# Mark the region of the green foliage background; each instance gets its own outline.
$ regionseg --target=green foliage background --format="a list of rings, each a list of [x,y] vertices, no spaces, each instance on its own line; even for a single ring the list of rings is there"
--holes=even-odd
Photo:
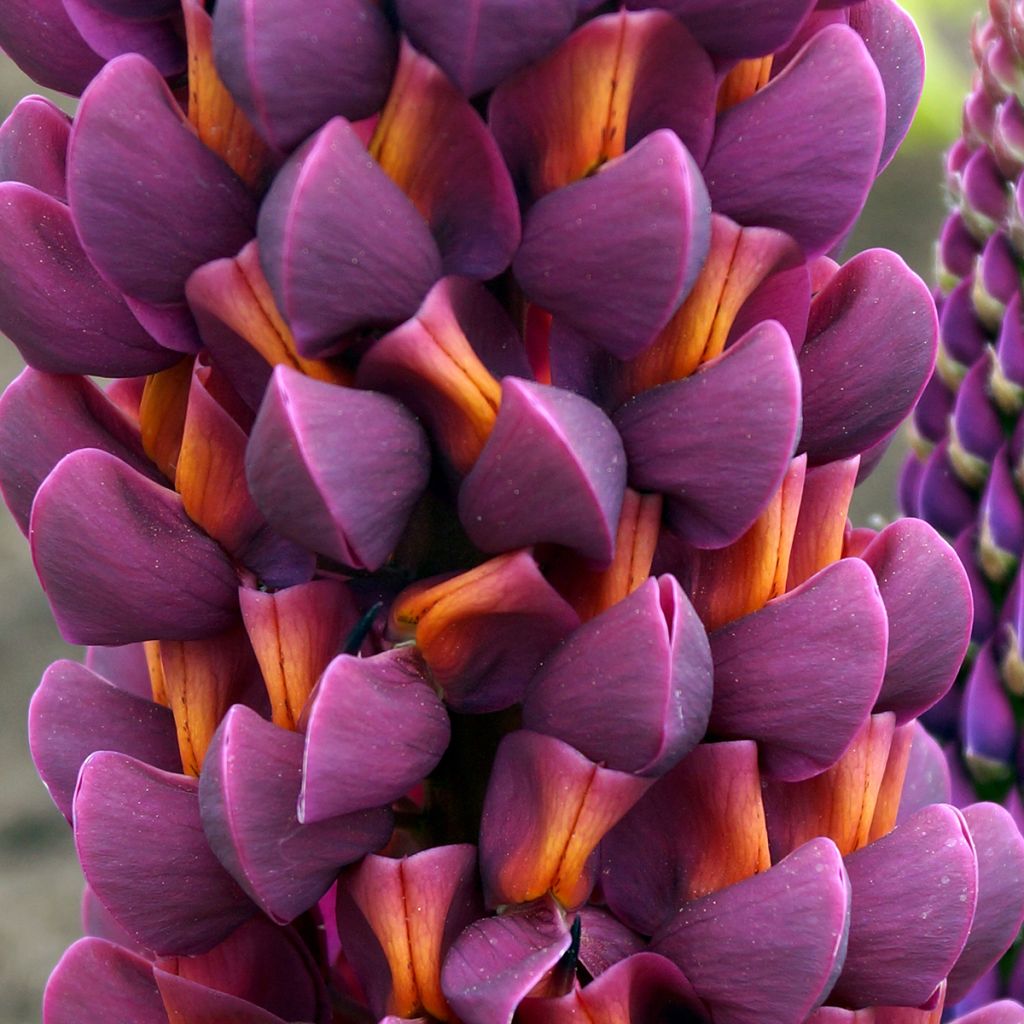
[[[959,131],[962,100],[970,81],[969,49],[966,45],[971,25],[981,5],[969,0],[902,0],[902,4],[915,18],[924,40],[927,63],[926,85],[922,104],[907,143],[913,147],[920,144],[945,146]]]

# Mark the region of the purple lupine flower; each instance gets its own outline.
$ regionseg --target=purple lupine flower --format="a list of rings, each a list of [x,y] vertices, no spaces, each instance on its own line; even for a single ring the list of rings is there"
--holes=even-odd
[[[907,519],[876,533],[847,527],[851,492],[924,389],[935,362],[936,321],[929,291],[892,252],[866,251],[840,267],[832,258],[909,125],[922,79],[914,25],[891,0],[712,3],[485,0],[471,5],[345,0],[313,9],[282,0],[136,5],[103,0],[8,4],[0,40],[39,79],[83,94],[73,122],[39,98],[25,99],[0,131],[0,323],[30,365],[0,400],[0,483],[66,639],[91,646],[84,665],[62,660],[46,672],[29,711],[32,757],[73,832],[86,881],[82,938],[53,971],[43,1020],[396,1022],[714,1021],[719,1024],[936,1020],[1001,958],[1024,918],[1024,843],[1009,812],[990,803],[953,807],[953,779],[917,717],[943,702],[968,646],[973,588],[953,548],[927,523]],[[1023,1019],[1019,1004],[980,1009],[975,1022]],[[171,31],[181,65],[165,65],[149,47]]]
[[[936,373],[928,385],[912,421],[913,452],[905,464],[900,494],[905,511],[928,519],[952,541],[968,573],[976,609],[971,641],[959,684],[925,719],[944,745],[958,799],[967,802],[978,792],[1003,803],[1021,823],[1020,744],[1016,707],[1023,679],[1020,672],[1020,561],[1024,548],[1024,506],[1021,501],[1022,334],[1020,273],[1020,175],[1024,165],[1024,138],[1021,134],[1020,71],[1024,58],[1018,5],[993,1],[989,18],[976,24],[971,44],[978,72],[963,111],[963,136],[948,154],[946,178],[950,212],[937,246],[937,303],[940,314],[940,347]],[[1009,959],[999,975],[992,971],[964,1001],[968,1008],[999,992],[1022,993],[1021,972]]]

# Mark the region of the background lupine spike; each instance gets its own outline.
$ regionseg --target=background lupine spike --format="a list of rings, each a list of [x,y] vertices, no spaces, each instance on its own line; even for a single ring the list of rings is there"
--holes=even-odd
[[[967,571],[975,606],[974,628],[955,690],[923,717],[949,758],[953,800],[969,803],[975,794],[1017,809],[1020,803],[1019,642],[1020,555],[1024,549],[1019,465],[1021,429],[1021,352],[1020,113],[1020,69],[1024,67],[1018,13],[1011,5],[993,1],[987,18],[977,22],[972,43],[977,72],[963,110],[963,138],[953,146],[946,162],[950,213],[937,244],[937,300],[941,323],[938,365],[914,420],[914,451],[905,466],[901,499],[905,512],[928,519],[952,542]],[[1013,952],[972,989],[954,969],[946,997],[967,1007],[1002,993],[1022,994],[1019,956]],[[965,965],[985,943],[980,939],[964,948]],[[970,812],[984,822],[989,804],[980,804]],[[1006,922],[1007,933],[1017,930],[1014,920]],[[1009,878],[1014,871],[1007,861],[1003,869]],[[980,878],[988,871],[979,858]]]
[[[38,97],[22,101],[0,131],[0,324],[31,365],[0,399],[0,484],[66,638],[92,645],[84,664],[62,660],[46,671],[30,710],[31,754],[74,838],[85,876],[84,932],[53,971],[43,1021],[455,1024],[648,1024],[656,1018],[720,1024],[936,1024],[949,1002],[972,1008],[998,993],[993,972],[1024,918],[1022,808],[968,800],[964,774],[916,719],[962,720],[972,767],[991,781],[1012,775],[1020,669],[1022,520],[1024,364],[1016,263],[1021,239],[1019,84],[1024,16],[1003,4],[975,40],[983,73],[946,173],[958,208],[943,237],[941,321],[925,284],[888,251],[833,258],[908,127],[921,90],[922,54],[914,24],[893,0],[601,0],[343,1],[312,7],[283,0],[7,0],[0,11],[0,44],[42,83],[83,95],[73,119]],[[922,394],[915,424],[920,457],[903,480],[911,511],[934,518],[853,530],[850,498]],[[961,712],[949,691],[969,642],[975,661]],[[974,1013],[977,1022],[1020,1021],[1022,1006],[1003,1000]]]

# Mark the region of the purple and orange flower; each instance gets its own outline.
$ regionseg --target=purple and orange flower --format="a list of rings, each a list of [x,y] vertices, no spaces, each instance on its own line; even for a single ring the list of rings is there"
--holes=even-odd
[[[849,498],[925,388],[935,362],[937,325],[930,292],[894,253],[874,249],[839,265],[834,255],[909,125],[921,86],[922,51],[911,21],[891,0],[651,3],[480,0],[467,4],[218,0],[217,4],[17,3],[0,17],[0,42],[40,80],[83,94],[73,121],[41,98],[24,99],[0,132],[0,324],[30,365],[0,400],[0,481],[64,636],[90,653],[48,669],[30,708],[31,749],[42,778],[71,825],[87,885],[83,937],[58,964],[45,994],[45,1022],[499,1022],[932,1024],[1002,957],[1024,919],[1024,843],[1009,813],[992,803],[956,809],[939,748],[916,721],[949,691],[968,646],[973,592],[955,551],[924,521],[902,520],[877,533],[848,526]],[[1022,1007],[1005,1001],[976,1012],[971,1024],[1022,1020]],[[147,41],[173,36],[180,65],[158,62]]]

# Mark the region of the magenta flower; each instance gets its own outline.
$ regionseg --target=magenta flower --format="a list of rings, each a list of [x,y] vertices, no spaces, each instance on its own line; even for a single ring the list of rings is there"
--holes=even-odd
[[[921,49],[912,23],[891,0],[633,4],[484,0],[470,4],[185,0],[181,9],[67,0],[42,7],[16,2],[0,22],[5,48],[41,78],[83,93],[74,121],[30,97],[0,130],[0,322],[30,365],[0,400],[0,488],[25,533],[61,633],[90,654],[49,668],[30,707],[30,746],[41,776],[72,827],[86,882],[85,933],[54,970],[43,1004],[46,1024],[78,1021],[553,1022],[769,1024],[936,1020],[1001,958],[1024,918],[1024,841],[1007,811],[988,803],[958,809],[919,717],[946,696],[969,643],[972,590],[954,550],[924,521],[902,520],[877,533],[847,527],[850,496],[924,389],[936,359],[936,321],[929,291],[895,254],[875,249],[840,266],[832,258],[909,124],[921,85]],[[142,44],[173,31],[186,78]],[[1020,1020],[1018,1004],[997,1002],[975,1021]]]

